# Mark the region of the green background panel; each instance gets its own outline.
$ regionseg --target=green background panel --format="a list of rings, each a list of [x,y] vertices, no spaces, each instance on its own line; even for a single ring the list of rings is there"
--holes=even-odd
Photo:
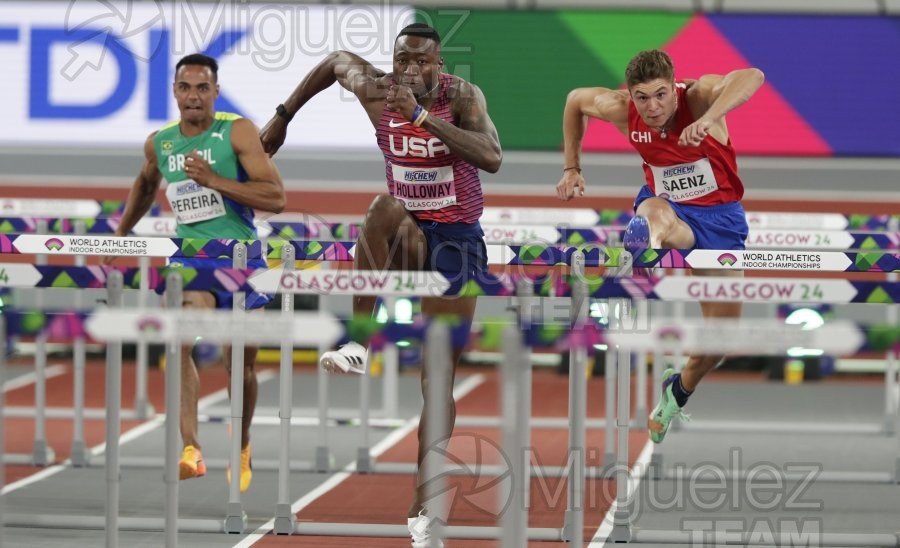
[[[618,77],[617,86],[624,84],[624,71],[630,59],[641,50],[660,48],[670,41],[691,19],[692,14],[679,14],[650,12],[642,13],[565,11],[558,12],[558,16],[605,67]]]
[[[445,71],[458,75],[478,85],[486,96],[490,114],[497,127],[504,149],[559,150],[562,142],[562,113],[567,93],[574,88],[595,86],[620,87],[626,62],[640,50],[658,47],[668,42],[689,19],[690,15],[649,12],[636,13],[573,11],[478,11],[477,10],[418,10],[418,20],[433,25],[442,36]]]

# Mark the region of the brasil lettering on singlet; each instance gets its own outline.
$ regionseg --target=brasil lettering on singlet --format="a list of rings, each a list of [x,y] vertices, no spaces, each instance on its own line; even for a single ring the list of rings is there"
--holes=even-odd
[[[242,182],[247,178],[231,143],[232,124],[241,118],[235,114],[216,112],[211,126],[201,134],[189,137],[182,134],[178,120],[169,124],[159,130],[154,137],[154,145],[157,157],[157,165],[166,182],[166,198],[177,221],[177,236],[185,238],[256,238],[252,210],[227,198],[218,191],[206,187],[188,178],[184,171],[191,153],[195,153],[208,163],[212,171],[224,178]]]

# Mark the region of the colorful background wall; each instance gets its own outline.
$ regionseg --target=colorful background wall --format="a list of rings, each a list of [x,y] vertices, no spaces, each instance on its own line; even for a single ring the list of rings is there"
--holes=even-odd
[[[639,50],[661,48],[671,54],[676,66],[676,78],[694,78],[704,73],[724,73],[736,68],[756,66],[766,73],[766,83],[748,103],[727,116],[732,138],[740,154],[824,156],[900,156],[900,18],[859,16],[717,15],[641,12],[543,11],[420,11],[418,19],[435,25],[443,35],[446,70],[470,78],[482,88],[506,149],[560,149],[562,144],[561,115],[567,92],[576,87],[623,87],[626,62]],[[631,150],[625,138],[607,124],[595,120],[589,125],[584,145],[586,150],[611,152]]]

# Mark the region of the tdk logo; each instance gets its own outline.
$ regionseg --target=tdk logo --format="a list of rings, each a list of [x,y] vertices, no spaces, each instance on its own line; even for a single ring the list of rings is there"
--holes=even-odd
[[[409,182],[432,182],[436,181],[437,175],[437,171],[406,171],[405,174],[404,179]]]
[[[164,121],[169,119],[170,103],[174,101],[172,94],[172,76],[176,59],[170,45],[173,41],[171,30],[164,28],[153,28],[143,31],[138,39],[146,40],[147,53],[133,51],[127,42],[134,40],[133,33],[118,33],[108,28],[91,26],[103,21],[90,21],[75,28],[64,26],[0,27],[0,47],[7,43],[24,43],[29,45],[27,66],[29,66],[28,83],[30,92],[28,112],[30,119],[101,119],[115,114],[124,108],[135,95],[146,97],[146,120]],[[55,88],[65,87],[65,81],[96,78],[97,70],[108,63],[115,68],[117,78],[101,92],[92,97],[74,97],[52,93]],[[248,31],[231,28],[209,36],[210,40],[203,53],[212,57],[219,57],[230,50],[245,37]],[[216,110],[243,113],[223,92],[216,101]],[[67,54],[65,67],[54,71],[52,59]]]

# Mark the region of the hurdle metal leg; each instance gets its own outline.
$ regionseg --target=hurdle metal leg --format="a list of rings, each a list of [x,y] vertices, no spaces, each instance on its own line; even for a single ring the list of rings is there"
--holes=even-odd
[[[900,405],[900,396],[898,380],[898,361],[897,353],[892,350],[888,350],[885,356],[885,409],[884,424],[883,428],[885,432],[892,435],[896,433],[894,417]]]
[[[35,338],[35,433],[32,450],[32,464],[36,466],[46,466],[55,461],[55,451],[47,444],[46,433],[46,377],[47,355],[46,351],[47,335],[41,331]],[[35,309],[44,310],[45,288],[36,288],[35,293]],[[47,220],[38,220],[36,234],[46,234],[48,230]],[[40,266],[47,265],[47,256],[39,253],[35,258],[35,264]]]
[[[432,518],[429,534],[432,546],[439,546],[444,534],[443,530],[448,519],[449,509],[445,503],[446,479],[442,472],[446,461],[445,452],[449,441],[444,430],[448,415],[446,396],[451,391],[450,378],[452,369],[451,356],[450,331],[448,326],[440,322],[434,322],[428,329],[426,341],[427,358],[424,365],[428,369],[427,404],[423,410],[427,417],[423,439],[426,450],[416,487],[425,487],[425,513]]]
[[[567,505],[562,532],[564,540],[568,540],[573,548],[580,548],[583,544],[584,516],[584,494],[586,447],[586,414],[587,380],[586,375],[587,349],[572,347],[570,351],[569,394],[569,432],[567,496]],[[586,285],[583,278],[584,270],[584,254],[573,254],[571,274],[575,281],[572,288],[570,322],[573,328],[581,322],[588,321],[588,302]]]
[[[120,468],[119,464],[120,450],[119,446],[120,432],[121,385],[122,369],[122,341],[110,341],[107,345],[106,382],[106,438],[107,442],[105,459],[106,481],[106,548],[114,548],[118,546],[118,525],[120,481]],[[122,308],[123,275],[117,271],[111,271],[107,281],[109,307]]]
[[[135,389],[134,400],[134,410],[136,418],[140,420],[145,420],[155,416],[155,410],[149,401],[147,384],[149,355],[148,350],[148,344],[144,341],[137,341],[136,347]],[[148,298],[150,294],[149,285],[149,275],[150,261],[149,257],[143,256],[138,259],[141,273],[138,292],[138,307],[144,310],[148,305]]]
[[[73,466],[78,467],[88,466],[90,457],[85,444],[84,431],[85,389],[86,357],[85,338],[80,336],[73,339],[73,438],[70,451],[70,459]],[[75,306],[79,311],[84,307],[83,291],[75,291]],[[83,235],[86,231],[84,220],[76,220],[75,225],[75,233]],[[76,266],[84,266],[86,263],[84,255],[75,256],[74,262]]]
[[[390,419],[395,419],[399,417],[399,395],[398,391],[399,377],[399,350],[396,344],[389,343],[384,346],[382,357],[383,364],[382,371],[382,398],[381,413],[375,412],[383,418]]]
[[[6,317],[0,314],[0,386],[3,386],[6,380],[7,338]],[[6,485],[5,465],[3,458],[5,450],[5,435],[4,420],[0,419],[0,484]],[[3,531],[5,522],[4,499],[0,496],[0,546],[3,542]],[[5,402],[4,391],[0,388],[0,415],[1,417]]]
[[[604,431],[604,452],[603,465],[604,475],[614,471],[615,461],[615,391],[617,373],[617,356],[613,347],[608,345],[606,353],[604,365],[605,371],[604,385],[605,393],[605,417],[606,427]],[[614,322],[612,308],[613,301],[610,299],[610,307],[609,326]]]
[[[632,537],[629,484],[629,465],[628,442],[630,423],[630,349],[617,345],[614,350],[611,344],[608,350],[608,354],[616,354],[617,368],[617,375],[616,390],[617,394],[616,417],[616,429],[618,440],[617,456],[615,468],[616,488],[616,509],[613,515],[613,526],[609,538],[613,542],[630,542]],[[610,308],[616,310],[617,314],[611,314],[611,318],[616,317],[615,325],[611,325],[611,330],[623,330],[627,322],[629,308],[623,300],[618,299],[610,300]],[[617,306],[613,308],[613,301]],[[613,384],[609,379],[608,384]]]
[[[370,349],[366,356],[365,373],[359,377],[359,390],[360,438],[357,450],[357,455],[356,468],[358,472],[365,473],[372,471],[373,467],[370,452],[370,390],[371,384],[369,372],[373,358],[373,353]]]
[[[280,350],[279,389],[280,446],[279,450],[278,491],[273,528],[275,534],[292,534],[296,517],[291,509],[291,503],[289,482],[290,478],[290,434],[293,393],[293,341],[284,341],[281,344]],[[295,250],[293,246],[287,245],[282,248],[282,267],[284,271],[293,271],[295,267]],[[294,297],[293,293],[282,293],[281,311],[283,316],[288,319],[293,315]]]
[[[179,468],[178,464],[182,446],[180,436],[181,380],[181,341],[176,340],[166,343],[165,400],[166,415],[165,422],[165,468],[164,481],[166,485],[166,496],[164,526],[167,548],[178,547],[178,534]],[[182,280],[179,273],[173,271],[167,275],[165,296],[167,308],[174,310],[180,309],[183,303]]]
[[[527,351],[523,344],[521,331],[514,326],[509,326],[504,329],[502,341],[505,360],[501,361],[501,403],[504,420],[502,428],[503,452],[508,458],[510,467],[508,487],[500,498],[500,523],[503,534],[501,544],[502,548],[517,548],[526,544],[527,514],[527,490],[524,485],[530,480],[525,473],[524,465],[527,458],[527,446],[522,434],[528,427],[528,420],[520,415],[521,401],[523,395],[518,392],[520,386],[519,377],[523,372],[527,363],[524,355]]]
[[[247,516],[243,509],[240,498],[240,470],[242,442],[244,383],[244,354],[245,342],[242,337],[232,343],[231,370],[231,445],[230,460],[232,473],[229,488],[229,500],[227,506],[224,529],[229,533],[242,533],[247,527]],[[247,248],[242,244],[237,244],[234,249],[233,260],[235,268],[247,268]],[[237,315],[245,314],[246,295],[240,291],[233,295],[233,312]]]
[[[653,380],[652,397],[651,403],[653,404],[654,408],[659,401],[661,395],[659,390],[662,380],[663,364],[665,356],[662,350],[658,348],[654,352],[653,357],[652,376]],[[654,479],[662,479],[664,473],[663,469],[664,463],[663,451],[660,445],[654,444],[647,472],[649,478]]]
[[[317,376],[318,403],[317,410],[319,421],[317,431],[317,445],[315,449],[315,459],[314,464],[316,473],[327,473],[331,467],[332,455],[328,443],[328,408],[329,374],[323,368],[316,366]],[[320,355],[329,350],[326,346],[320,345],[318,349]]]
[[[399,350],[394,342],[387,342],[382,351],[382,366],[381,370],[382,384],[382,398],[380,416],[388,418],[395,418],[399,416],[398,403],[399,361]],[[384,296],[382,299],[388,322],[396,320],[396,298],[392,296]]]

